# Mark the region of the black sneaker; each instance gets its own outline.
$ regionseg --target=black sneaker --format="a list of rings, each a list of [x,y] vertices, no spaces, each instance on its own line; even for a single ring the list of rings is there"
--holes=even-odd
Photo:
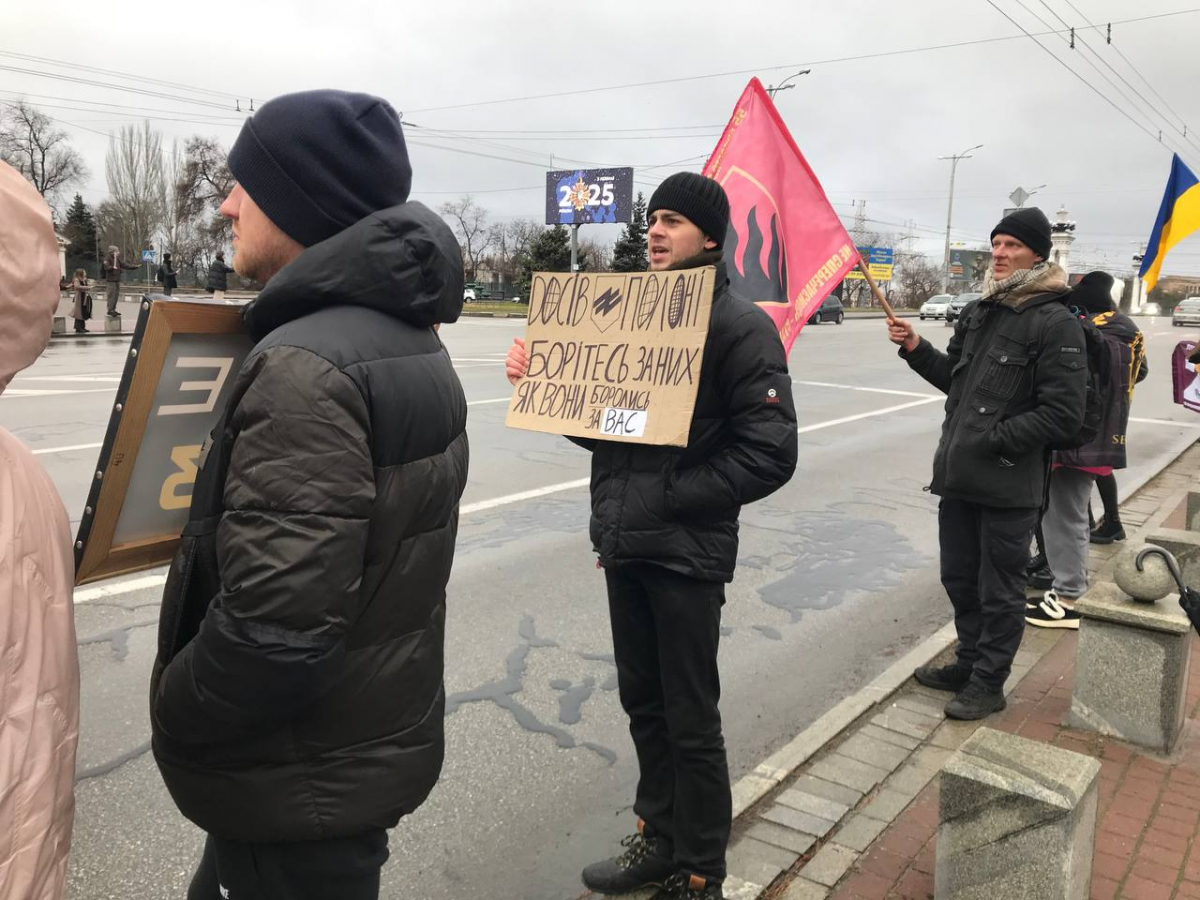
[[[1046,566],[1048,562],[1047,558],[1044,552],[1040,552],[1030,559],[1030,561],[1026,568],[1026,572],[1027,576]]]
[[[929,665],[918,667],[913,674],[914,679],[921,685],[937,690],[957,692],[964,688],[970,680],[971,670],[961,666],[956,663],[940,667]]]
[[[662,839],[645,835],[643,822],[639,821],[639,831],[622,839],[621,844],[627,849],[621,855],[588,865],[582,872],[582,880],[590,890],[605,894],[621,894],[649,887],[661,887],[678,871],[672,861],[672,854],[667,852]]]
[[[1098,526],[1091,532],[1090,539],[1091,543],[1105,545],[1126,540],[1126,534],[1119,520],[1110,524],[1106,519],[1102,519]]]
[[[657,896],[655,900],[704,900],[724,900],[721,882],[695,875],[678,872],[670,877]]]
[[[1059,594],[1053,590],[1047,590],[1040,603],[1027,605],[1025,620],[1028,624],[1038,627],[1074,629],[1078,629],[1081,615],[1072,608],[1064,604]]]
[[[1002,689],[989,688],[972,679],[946,706],[944,712],[948,718],[960,720],[977,720],[1006,708],[1006,701]]]
[[[1038,569],[1027,574],[1027,583],[1029,587],[1044,591],[1053,588],[1054,575],[1048,564],[1044,564]]]

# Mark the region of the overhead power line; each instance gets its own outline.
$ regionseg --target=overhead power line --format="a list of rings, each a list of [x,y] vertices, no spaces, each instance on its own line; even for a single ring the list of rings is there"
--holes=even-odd
[[[1021,35],[1005,35],[995,37],[845,56],[795,63],[678,77],[546,93],[408,109],[406,113],[424,113],[580,95],[617,90],[672,84],[751,74],[778,69],[836,64],[987,44],[1019,40]],[[1200,12],[1200,7],[1171,12],[1112,21],[1112,25],[1129,24]],[[1061,33],[1056,30],[1038,36]]]
[[[1193,145],[1200,149],[1200,142],[1195,134],[1188,135],[1188,124],[1182,117],[1155,88],[1120,48],[1119,44],[1112,42],[1110,37],[1106,42],[1126,64],[1130,69],[1146,86],[1149,90],[1178,121],[1182,126],[1181,134]],[[1085,14],[1069,0],[1064,0],[1068,7],[1078,15],[1090,26],[1095,27]]]
[[[1037,39],[1037,35],[1030,32],[997,4],[994,0],[985,0],[988,4],[1022,32],[1022,34],[1032,40],[1041,49],[1109,105],[1127,119],[1136,127],[1148,135],[1151,139],[1161,143],[1159,136],[1131,116],[1128,112],[1115,102],[1105,93],[1097,88],[1086,79],[1074,68]],[[1060,35],[1062,32],[1053,32]]]

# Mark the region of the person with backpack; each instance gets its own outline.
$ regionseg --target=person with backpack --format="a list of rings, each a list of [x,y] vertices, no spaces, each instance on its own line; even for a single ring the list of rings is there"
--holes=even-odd
[[[156,276],[157,281],[163,286],[163,294],[167,296],[171,296],[173,290],[177,285],[177,272],[174,268],[170,252],[164,252],[162,262],[157,271]]]
[[[1052,447],[1077,440],[1088,402],[1089,367],[1082,327],[1065,302],[1069,292],[1064,271],[1046,260],[1051,250],[1051,225],[1041,209],[1024,207],[1004,217],[991,233],[992,261],[981,298],[964,307],[944,353],[935,348],[906,320],[889,318],[889,338],[913,370],[948,395],[941,438],[934,457],[931,491],[938,496],[941,579],[953,606],[959,642],[956,661],[946,666],[922,665],[913,675],[920,684],[956,694],[944,710],[949,718],[975,720],[1006,708],[1003,689],[1024,632],[1026,570],[1030,544],[1043,500]]]
[[[1087,566],[1091,533],[1089,505],[1094,483],[1101,477],[1113,478],[1113,470],[1126,466],[1126,431],[1134,385],[1148,375],[1143,336],[1133,321],[1114,309],[1111,296],[1113,277],[1100,271],[1086,274],[1072,291],[1068,302],[1083,325],[1089,350],[1089,369],[1099,378],[1102,414],[1089,440],[1077,447],[1061,449],[1054,454],[1053,470],[1049,485],[1048,504],[1043,518],[1044,550],[1053,581],[1040,602],[1028,605],[1025,622],[1038,627],[1079,628],[1079,617],[1072,604],[1088,587]]]

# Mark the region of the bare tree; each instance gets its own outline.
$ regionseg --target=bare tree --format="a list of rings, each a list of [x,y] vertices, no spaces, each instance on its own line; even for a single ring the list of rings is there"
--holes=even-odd
[[[128,255],[145,246],[158,232],[166,220],[167,198],[167,170],[162,143],[162,135],[145,122],[140,129],[136,126],[126,126],[111,137],[105,165],[107,183],[111,198],[99,206],[98,219],[106,243],[118,245]]]
[[[30,181],[51,206],[55,207],[63,191],[86,178],[87,170],[81,155],[67,141],[67,133],[55,127],[52,119],[24,100],[18,100],[11,103],[0,104],[0,159],[12,166]]]
[[[581,257],[586,257],[589,271],[598,272],[607,272],[612,270],[613,254],[613,246],[599,241],[593,238],[586,238],[579,241],[579,252]]]
[[[900,267],[900,298],[903,305],[909,308],[917,308],[941,289],[942,267],[925,256],[916,254],[906,255]]]
[[[487,210],[475,203],[471,196],[467,195],[457,201],[444,203],[439,209],[440,213],[449,219],[459,241],[464,261],[466,281],[474,281],[480,264],[497,236],[494,230],[489,227]]]

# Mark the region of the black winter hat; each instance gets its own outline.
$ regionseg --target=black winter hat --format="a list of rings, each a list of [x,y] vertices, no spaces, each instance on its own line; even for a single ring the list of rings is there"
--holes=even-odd
[[[663,209],[675,211],[686,217],[720,248],[723,244],[729,224],[730,206],[724,188],[713,179],[692,172],[681,172],[669,176],[654,191],[647,209],[647,215]]]
[[[1111,292],[1114,284],[1114,278],[1107,273],[1100,271],[1086,273],[1075,286],[1071,293],[1071,299],[1074,304],[1093,314],[1108,312],[1114,309]]]
[[[990,239],[994,239],[997,234],[1005,234],[1016,238],[1044,259],[1048,259],[1052,248],[1050,222],[1046,216],[1039,208],[1031,207],[1016,210],[1003,218],[991,232]]]
[[[371,95],[333,90],[317,90],[283,95],[266,103],[246,121],[227,159],[232,174],[269,219],[289,236],[307,247],[327,239],[374,212],[404,203],[410,193],[412,174],[399,116],[387,101]]]

